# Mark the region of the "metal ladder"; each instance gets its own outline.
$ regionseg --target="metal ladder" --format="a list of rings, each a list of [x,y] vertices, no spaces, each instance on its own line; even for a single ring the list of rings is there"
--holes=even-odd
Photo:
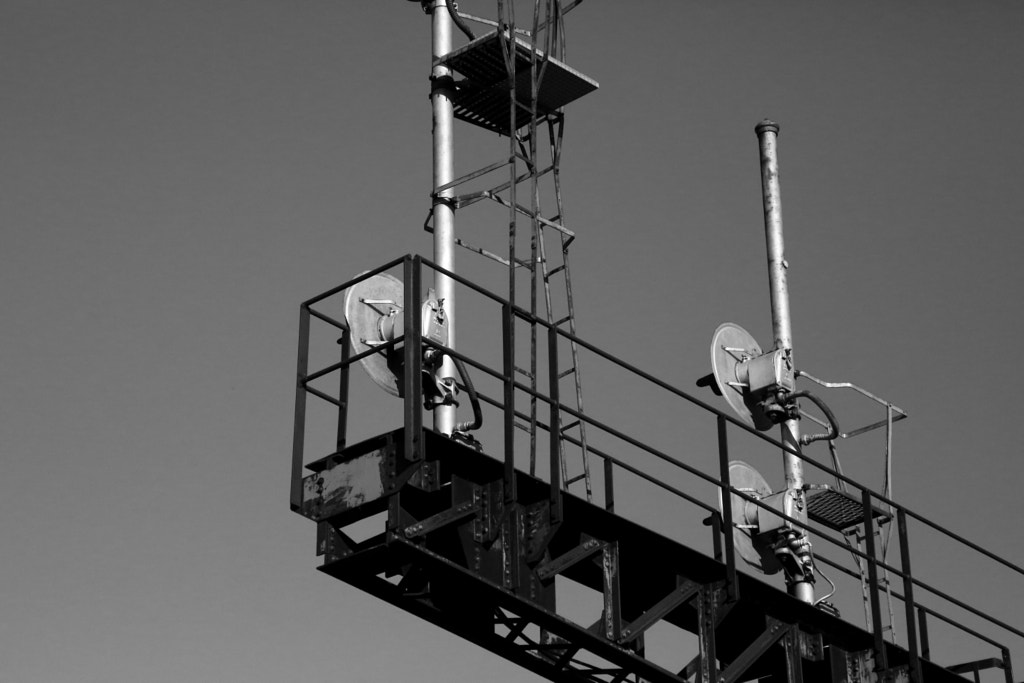
[[[488,189],[457,196],[452,200],[456,210],[488,198],[508,210],[509,237],[507,258],[457,237],[456,243],[472,252],[503,264],[508,270],[508,300],[517,306],[517,269],[524,268],[530,272],[528,312],[575,336],[576,330],[569,253],[575,234],[565,226],[559,171],[564,117],[562,105],[596,88],[596,84],[557,61],[566,51],[561,19],[565,11],[560,0],[534,0],[531,30],[517,29],[514,2],[497,0],[497,22],[457,12],[462,30],[471,38],[469,43],[440,59],[465,78],[454,100],[456,118],[508,137],[508,158],[472,172],[434,191],[434,195],[507,166],[508,180]],[[559,417],[559,424],[548,427],[558,430],[562,485],[567,491],[582,485],[587,501],[593,498],[586,421]],[[514,372],[525,377],[533,394],[528,397],[528,407],[515,425],[529,434],[529,472],[536,474],[538,417],[538,324],[523,320],[529,340],[530,358],[526,368],[513,363]],[[560,374],[560,381],[572,377],[574,387],[561,404],[584,415],[579,346],[573,339],[567,340],[572,364]],[[541,204],[541,180],[550,174],[553,187],[555,214],[545,218]],[[465,20],[492,25],[496,30],[478,38],[465,26]],[[530,221],[529,254],[521,243],[520,224]],[[540,138],[545,131],[549,158],[541,162]],[[557,93],[545,82],[545,75],[558,77]],[[528,202],[519,198],[523,190],[528,191]],[[552,245],[552,231],[559,235]]]
[[[551,268],[551,260],[546,250],[543,228],[537,228],[542,281],[548,322],[556,326],[567,325],[569,333],[575,338],[577,332],[572,288],[569,249],[573,238],[560,231],[558,252],[562,261]],[[576,482],[583,480],[587,500],[591,502],[593,495],[588,453],[586,422],[578,418],[566,423],[560,419],[558,427],[561,438],[559,442],[563,485],[567,489]],[[575,410],[584,415],[581,365],[578,345],[574,339],[569,340],[571,366],[559,374],[559,380],[572,375],[574,382]],[[556,319],[552,296],[551,278],[560,276],[563,280],[565,289],[565,316]],[[565,451],[567,442],[579,448],[582,467],[580,472],[570,474]],[[558,164],[553,162],[553,180],[555,188],[556,212],[555,220],[562,222],[563,212]],[[556,157],[560,154],[561,130],[560,120],[558,134],[554,134],[554,127],[549,121],[549,131],[552,149]]]

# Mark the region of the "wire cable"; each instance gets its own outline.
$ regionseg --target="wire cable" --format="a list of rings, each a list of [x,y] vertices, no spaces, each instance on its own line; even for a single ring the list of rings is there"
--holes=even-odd
[[[471,431],[479,429],[483,423],[483,419],[480,401],[466,367],[462,360],[454,357],[452,359],[462,379],[472,406],[474,417],[473,421],[469,422],[460,422],[454,427],[458,431]]]
[[[806,398],[814,403],[825,415],[829,423],[830,432],[826,434],[803,435],[800,439],[801,445],[808,445],[816,441],[825,440],[832,441],[839,437],[841,432],[836,418],[834,414],[824,401],[815,395],[808,391],[798,391],[789,395],[789,400],[795,400],[799,398]]]
[[[469,40],[473,41],[476,37],[465,21],[459,14],[457,11],[457,4],[452,0],[447,0],[445,3],[448,11],[455,25],[466,35]]]
[[[826,595],[814,601],[814,606],[816,606],[834,595],[837,589],[835,584],[827,577],[815,563],[814,568],[817,572],[826,582],[830,584],[832,590]]]

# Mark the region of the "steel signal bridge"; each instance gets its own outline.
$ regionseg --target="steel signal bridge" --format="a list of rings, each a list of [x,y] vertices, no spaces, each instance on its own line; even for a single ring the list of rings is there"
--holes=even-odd
[[[449,271],[444,273],[470,294],[490,304],[500,322],[501,368],[424,338],[418,306],[404,308],[404,335],[369,353],[399,353],[404,364],[401,426],[354,445],[346,442],[348,408],[360,399],[348,393],[350,367],[367,353],[351,355],[343,342],[340,360],[313,367],[309,356],[318,336],[324,348],[349,332],[331,312],[333,299],[376,273],[400,269],[405,301],[422,301],[423,285],[438,267],[419,256],[405,256],[302,303],[291,481],[291,509],[317,522],[317,554],[324,556],[321,570],[555,681],[835,681],[964,681],[962,674],[999,673],[1006,683],[1013,682],[1009,647],[991,634],[999,632],[1019,644],[1024,632],[923,581],[911,567],[909,528],[914,524],[1019,576],[1024,570],[844,476],[796,453],[808,468],[823,472],[856,491],[840,514],[823,512],[819,523],[803,525],[830,571],[857,575],[829,557],[829,548],[853,554],[866,564],[873,628],[868,631],[737,570],[731,500],[737,497],[756,507],[768,507],[729,482],[729,441],[749,437],[779,449],[784,445],[709,405]],[[560,346],[572,341],[598,359],[649,384],[716,429],[718,444],[718,469],[707,473],[614,427],[564,405],[559,396]],[[480,451],[423,426],[423,348],[434,347],[471,367],[481,387],[486,379],[499,389],[477,395],[500,420],[500,444]],[[615,482],[621,472],[675,497],[680,524],[708,525],[706,549],[675,541],[615,513]],[[620,445],[590,452],[604,463],[603,504],[593,503],[564,491],[559,460],[562,440],[575,438],[556,428],[565,413]],[[547,340],[547,390],[535,392],[516,377],[509,331],[517,318],[540,326]],[[529,475],[517,450],[516,425],[529,416],[516,407],[516,397],[528,394],[548,407],[540,428],[548,432],[546,476]],[[645,655],[645,632],[663,621],[697,637],[697,650],[684,665],[662,663]],[[561,612],[555,592],[559,577],[591,590],[600,617],[593,623],[576,623]],[[307,461],[305,443],[316,435],[306,420],[309,400],[329,407],[336,414],[326,453]],[[928,642],[937,623],[989,653],[969,662],[942,662],[944,648]],[[879,561],[875,544],[879,507],[892,508],[899,537],[899,561],[891,565]],[[903,643],[887,641],[879,607],[885,592],[904,604]],[[666,464],[708,490],[723,492],[721,512],[712,495],[699,497],[655,474]],[[866,538],[866,553],[849,547],[828,523],[832,518]],[[348,530],[373,517],[379,526],[360,540]],[[882,572],[896,577],[895,586],[883,585]],[[964,626],[973,619],[984,627]]]
[[[321,570],[551,680],[569,683],[729,683],[741,681],[949,683],[982,679],[1013,683],[1010,647],[1024,646],[1024,632],[932,583],[930,561],[911,563],[911,532],[948,543],[944,557],[974,557],[1020,582],[1023,569],[803,454],[794,405],[768,406],[785,414],[789,437],[780,441],[577,336],[568,251],[576,236],[566,222],[559,174],[565,106],[596,89],[598,83],[565,65],[562,20],[579,1],[534,0],[532,22],[517,28],[514,1],[499,0],[497,21],[466,15],[444,0],[423,0],[433,31],[431,90],[435,169],[425,230],[434,234],[433,259],[404,255],[301,304],[290,493],[291,509],[316,523]],[[654,392],[659,409],[671,409],[669,430],[690,429],[686,453],[646,443],[644,427],[600,420],[583,404],[582,363],[598,377],[624,377],[630,391]],[[732,480],[730,450],[737,442],[783,455],[795,507],[777,507],[762,488]],[[741,569],[768,526],[784,527],[800,572],[789,592]],[[492,164],[456,176],[452,141],[457,121],[508,140]],[[508,287],[497,294],[455,272],[455,246],[503,266]],[[863,626],[846,621],[826,599],[815,598],[814,583],[824,568],[865,606]],[[667,532],[632,516],[633,502],[650,498],[674,521]],[[358,392],[352,365],[370,366],[373,379],[399,398],[390,402],[374,388]],[[479,245],[491,224],[504,249]],[[803,484],[804,474],[835,480],[829,488]],[[664,653],[655,643],[666,631],[679,642]],[[464,46],[453,48],[453,25],[467,35]],[[491,30],[478,38],[467,26],[470,20]],[[895,528],[899,549],[889,554],[887,540]],[[457,421],[472,403],[474,420]],[[455,233],[455,217],[473,229]],[[504,216],[488,222],[483,206]],[[898,419],[889,405],[885,426]],[[352,444],[350,425],[362,435]]]

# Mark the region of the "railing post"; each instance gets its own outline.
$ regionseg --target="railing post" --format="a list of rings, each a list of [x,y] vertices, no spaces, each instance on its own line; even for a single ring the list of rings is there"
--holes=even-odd
[[[703,520],[703,524],[710,527],[712,531],[713,556],[716,561],[722,562],[724,558],[722,546],[722,533],[723,527],[721,514],[716,511],[710,514],[707,518]]]
[[[906,515],[902,508],[897,508],[897,521],[901,559],[901,568],[903,575],[903,583],[907,633],[907,644],[909,655],[910,673],[911,683],[922,683],[923,680],[921,670],[918,651],[917,632],[914,616],[913,580],[912,579],[908,533]]]
[[[310,314],[307,306],[300,306],[300,317],[295,401],[293,431],[293,442],[291,468],[290,497],[290,506],[293,511],[301,510],[302,501],[302,472],[304,456],[304,445],[306,401],[305,379],[308,372],[308,355],[310,320]]]
[[[727,572],[727,583],[726,587],[727,599],[731,602],[738,600],[739,596],[739,590],[737,581],[733,532],[734,524],[731,495],[731,480],[729,470],[729,462],[727,436],[727,423],[724,417],[719,415],[717,419],[720,468],[720,475],[723,486],[720,490],[722,504],[725,551],[725,557]]]
[[[868,571],[868,580],[874,642],[876,671],[883,671],[888,669],[888,665],[881,619],[878,578],[878,570],[875,550],[874,527],[872,513],[872,501],[870,492],[862,488],[862,504],[864,512],[864,526]]]
[[[614,512],[614,475],[613,470],[614,464],[605,457],[603,470],[604,476],[604,482],[605,498],[604,503],[606,511]]]
[[[514,443],[515,415],[513,336],[514,318],[511,303],[505,303],[502,308],[503,385],[504,421],[504,485],[505,503],[512,503],[515,499]]]
[[[1009,648],[1002,647],[1001,652],[1004,674],[1006,683],[1014,683],[1012,669],[1011,657]]]
[[[927,614],[924,608],[919,606],[918,609],[918,620],[920,644],[920,657],[930,660],[931,659],[928,635],[927,618]]]
[[[347,420],[349,388],[349,374],[350,368],[348,361],[351,354],[350,330],[346,328],[338,342],[341,348],[340,360],[342,364],[339,370],[339,402],[337,426],[336,451],[340,452],[345,448],[347,440]]]
[[[550,413],[549,421],[550,451],[549,469],[550,473],[550,507],[552,524],[561,521],[561,506],[560,481],[561,469],[560,465],[561,445],[559,380],[558,355],[558,339],[557,330],[553,325],[548,328],[549,401]]]
[[[420,301],[421,295],[420,278],[421,262],[419,256],[405,258],[403,262],[404,296],[404,356],[403,373],[404,423],[404,458],[412,463],[422,459],[422,410],[421,403],[423,399],[422,382],[422,325]]]

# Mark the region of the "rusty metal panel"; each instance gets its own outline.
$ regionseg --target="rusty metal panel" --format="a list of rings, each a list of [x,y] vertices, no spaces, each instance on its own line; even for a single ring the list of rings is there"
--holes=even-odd
[[[474,499],[477,503],[479,512],[473,526],[473,535],[474,541],[482,543],[491,543],[501,532],[501,522],[504,516],[504,503],[503,481],[499,479],[482,485],[474,486],[472,494]]]
[[[524,507],[523,517],[524,539],[524,551],[528,562],[533,563],[542,559],[559,525],[551,523],[552,515],[550,501],[542,501]]]
[[[807,633],[798,629],[797,633],[800,655],[804,659],[815,662],[824,660],[824,648],[822,635],[819,633]]]
[[[350,459],[334,463],[333,466],[303,478],[301,514],[318,521],[362,507],[383,498],[385,491],[387,448],[379,448]]]
[[[909,670],[905,665],[881,671],[876,671],[875,658],[872,649],[855,652],[847,652],[834,646],[830,646],[830,653],[833,683],[909,683],[910,679]]]

